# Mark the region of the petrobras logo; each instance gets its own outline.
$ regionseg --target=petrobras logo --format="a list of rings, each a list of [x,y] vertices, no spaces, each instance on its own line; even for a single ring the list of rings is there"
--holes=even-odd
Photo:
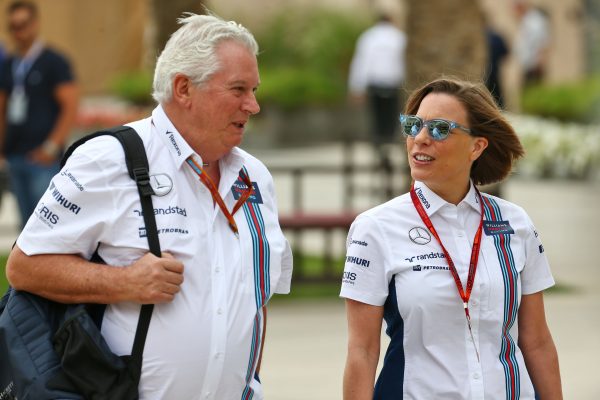
[[[186,235],[190,232],[186,229],[173,227],[174,228],[158,228],[157,231],[159,235],[168,234],[175,234]],[[139,227],[138,229],[138,233],[140,238],[144,238],[147,237],[147,231],[146,227]]]
[[[413,265],[412,270],[416,272],[433,270],[431,271],[448,271],[449,267],[446,265]]]

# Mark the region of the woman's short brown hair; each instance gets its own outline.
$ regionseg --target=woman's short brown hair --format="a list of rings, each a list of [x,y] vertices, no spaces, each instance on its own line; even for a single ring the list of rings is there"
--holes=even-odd
[[[470,176],[476,185],[483,185],[498,182],[504,179],[511,173],[514,162],[524,155],[524,150],[519,139],[511,125],[502,114],[489,91],[483,84],[470,82],[452,78],[439,78],[428,83],[413,92],[408,98],[405,109],[405,114],[416,114],[424,98],[431,93],[443,93],[453,96],[463,104],[467,112],[469,126],[474,136],[487,138],[488,146],[477,160],[472,165]]]

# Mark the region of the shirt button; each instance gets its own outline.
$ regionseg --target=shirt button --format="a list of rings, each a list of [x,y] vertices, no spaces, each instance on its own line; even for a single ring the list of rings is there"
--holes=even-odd
[[[476,380],[480,379],[480,374],[478,373],[474,373],[473,376],[474,379]]]
[[[221,270],[220,267],[216,267],[215,270],[216,273],[220,273]]]
[[[220,308],[217,309],[217,314],[220,315],[222,314],[222,309]]]
[[[221,357],[221,353],[216,353],[215,355],[215,359],[219,359]]]
[[[477,300],[472,300],[471,303],[472,306],[475,307],[476,307],[478,303]]]
[[[459,237],[463,237],[464,235],[464,233],[462,232],[458,232],[457,235]]]
[[[207,392],[204,397],[207,398],[211,397],[210,396],[210,392]]]

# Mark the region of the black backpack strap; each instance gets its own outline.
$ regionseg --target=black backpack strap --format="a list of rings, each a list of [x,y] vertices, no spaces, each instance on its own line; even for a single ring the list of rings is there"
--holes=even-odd
[[[97,132],[86,136],[73,143],[67,150],[61,161],[61,169],[67,159],[77,147],[91,139],[105,135],[113,136],[122,144],[125,154],[127,168],[130,176],[137,184],[150,252],[157,257],[161,257],[161,251],[154,211],[151,197],[154,193],[149,181],[149,166],[143,142],[135,130],[126,126],[121,126]],[[154,305],[150,304],[144,304],[141,309],[131,355],[131,367],[136,379],[140,379],[143,352]]]

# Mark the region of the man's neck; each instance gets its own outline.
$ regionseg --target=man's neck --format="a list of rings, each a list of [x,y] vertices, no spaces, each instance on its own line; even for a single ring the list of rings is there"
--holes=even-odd
[[[17,55],[21,58],[24,58],[32,48],[36,42],[36,39],[32,41],[27,43],[22,43],[21,45],[17,45],[16,50]]]

